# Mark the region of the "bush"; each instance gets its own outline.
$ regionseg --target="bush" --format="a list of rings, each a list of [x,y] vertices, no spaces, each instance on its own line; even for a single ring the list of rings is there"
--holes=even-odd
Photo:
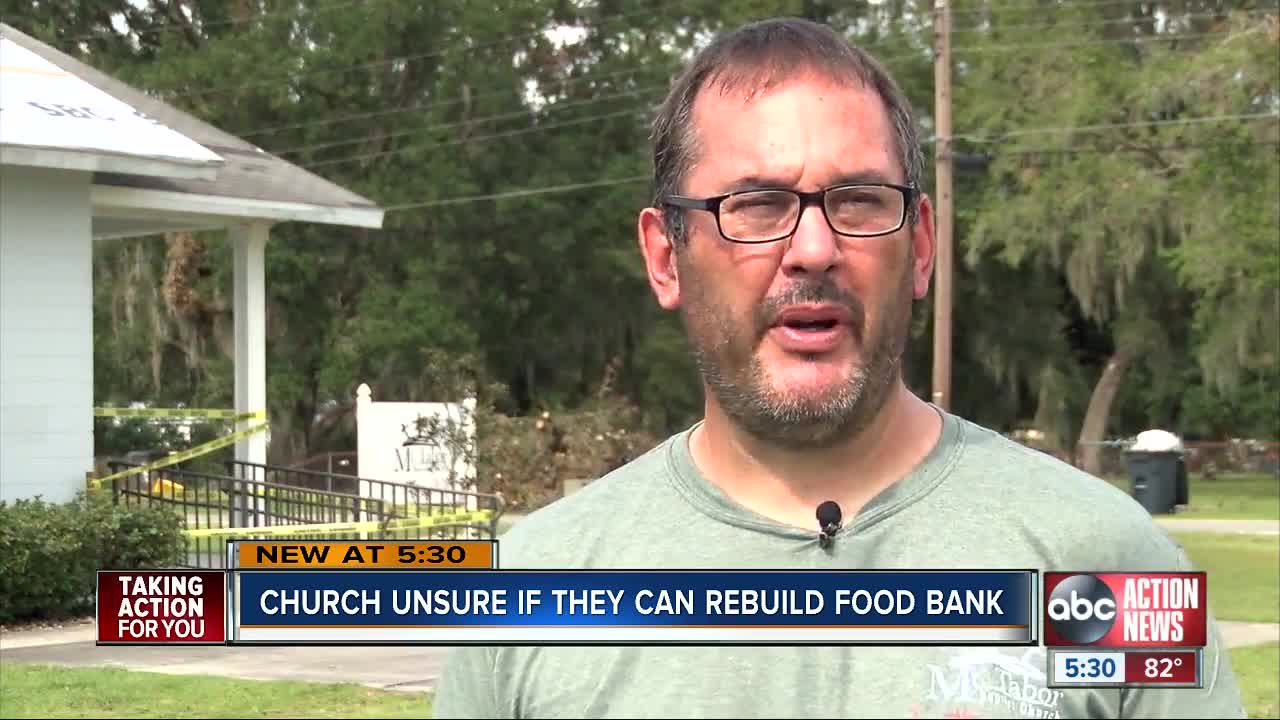
[[[59,504],[36,499],[0,502],[0,621],[58,619],[92,611],[97,569],[141,569],[171,567],[181,561],[185,548],[181,517],[165,508],[116,505],[106,491],[83,492],[71,503]]]
[[[481,413],[477,416],[479,455],[477,465],[478,483],[480,491],[502,493],[509,511],[530,512],[561,498],[566,480],[592,481],[633,460],[657,445],[661,440],[644,428],[636,408],[622,399],[606,396],[577,411],[558,413],[545,412],[536,417],[509,417],[494,413]]]

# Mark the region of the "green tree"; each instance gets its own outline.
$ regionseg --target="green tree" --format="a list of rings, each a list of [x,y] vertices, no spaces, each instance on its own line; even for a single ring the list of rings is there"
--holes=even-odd
[[[1189,320],[1205,291],[1175,259],[1227,237],[1275,233],[1275,224],[1257,216],[1258,197],[1272,182],[1265,171],[1254,176],[1259,186],[1243,198],[1227,184],[1195,181],[1203,173],[1247,174],[1249,152],[1226,155],[1215,151],[1214,136],[1248,134],[1253,154],[1258,153],[1257,131],[1233,116],[1257,113],[1257,96],[1275,98],[1274,67],[1257,62],[1264,46],[1275,43],[1251,25],[1253,14],[1197,6],[1123,4],[1049,11],[984,13],[980,41],[966,57],[957,111],[973,145],[991,154],[993,179],[982,202],[983,212],[968,240],[971,253],[994,251],[1013,266],[1039,265],[1061,273],[1082,316],[1104,332],[1103,351],[1078,436],[1085,468],[1098,472],[1097,442],[1106,437],[1113,403],[1124,390],[1127,372],[1141,363],[1152,377],[1176,376],[1185,365],[1190,345]],[[1202,357],[1216,357],[1225,339],[1201,332],[1199,339]],[[1218,81],[1238,73],[1245,78],[1238,90],[1224,92]],[[1224,316],[1202,309],[1205,324],[1216,325]],[[1240,207],[1238,214],[1214,215],[1221,207]],[[1047,42],[1044,37],[1068,37],[1072,40]]]

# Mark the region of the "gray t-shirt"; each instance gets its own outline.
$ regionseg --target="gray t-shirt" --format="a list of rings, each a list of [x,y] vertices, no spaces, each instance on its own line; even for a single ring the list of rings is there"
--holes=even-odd
[[[689,431],[679,433],[628,465],[523,519],[500,540],[502,569],[648,568],[1005,569],[1147,571],[1194,569],[1182,551],[1132,498],[1105,482],[954,415],[945,414],[941,440],[917,468],[878,496],[840,530],[832,549],[821,549],[815,530],[790,527],[749,510],[730,499],[698,471],[688,449]],[[435,717],[799,717],[1243,717],[1242,701],[1217,626],[1211,618],[1210,643],[1204,654],[1205,689],[1047,689],[1044,647],[469,647],[452,650],[434,700]]]

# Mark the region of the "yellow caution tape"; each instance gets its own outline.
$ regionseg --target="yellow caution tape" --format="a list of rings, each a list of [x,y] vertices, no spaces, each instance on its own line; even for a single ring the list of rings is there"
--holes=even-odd
[[[101,417],[132,417],[155,418],[184,419],[197,418],[218,419],[235,421],[266,420],[266,410],[260,410],[240,413],[235,410],[200,408],[120,408],[100,407],[94,409],[94,415]]]
[[[166,478],[161,478],[151,485],[152,493],[157,494],[164,492],[166,489],[171,493],[185,492],[185,487],[181,484]]]
[[[492,517],[492,510],[480,510],[396,520],[266,526],[262,527],[193,529],[185,531],[186,536],[194,538],[219,537],[230,538],[234,537],[296,535],[337,535],[373,531],[396,531],[487,520]],[[254,512],[246,507],[246,512]]]
[[[94,487],[99,487],[103,484],[116,479],[165,467],[192,459],[233,444],[260,431],[267,429],[268,423],[262,423],[214,440],[174,453],[169,456],[145,465],[129,469],[100,478],[94,478],[90,481]]]

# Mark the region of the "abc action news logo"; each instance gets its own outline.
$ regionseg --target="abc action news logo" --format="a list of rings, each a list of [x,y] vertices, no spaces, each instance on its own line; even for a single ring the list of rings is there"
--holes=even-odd
[[[1044,641],[1046,646],[1143,647],[1205,647],[1207,631],[1206,574],[1202,572],[1189,573],[1046,573],[1044,584]]]

